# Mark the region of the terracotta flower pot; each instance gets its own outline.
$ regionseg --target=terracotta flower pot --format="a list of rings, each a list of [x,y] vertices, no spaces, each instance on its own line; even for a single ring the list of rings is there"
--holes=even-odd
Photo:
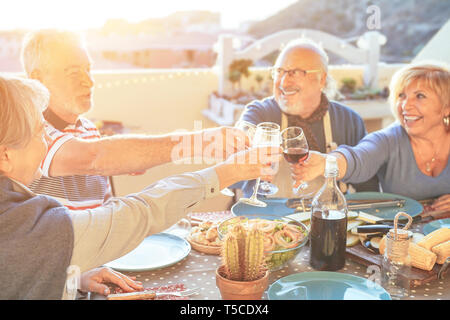
[[[269,271],[266,271],[265,275],[260,279],[252,281],[238,281],[230,280],[222,276],[224,268],[224,266],[220,266],[220,267],[216,269],[216,284],[220,291],[223,300],[261,300],[262,296],[268,285],[269,276]]]

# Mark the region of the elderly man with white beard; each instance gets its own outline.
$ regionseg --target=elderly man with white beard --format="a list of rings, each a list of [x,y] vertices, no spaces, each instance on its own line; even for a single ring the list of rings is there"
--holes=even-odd
[[[333,150],[338,146],[343,144],[351,146],[355,145],[367,134],[363,120],[355,111],[340,103],[328,99],[327,94],[333,93],[332,85],[334,81],[328,74],[328,56],[322,48],[309,39],[301,39],[292,41],[285,46],[278,57],[272,71],[273,83],[273,95],[262,100],[249,103],[242,114],[240,120],[256,124],[263,122],[274,122],[280,125],[281,130],[293,126],[302,127],[310,149],[326,153]],[[283,159],[280,163],[280,169],[273,182],[280,190],[273,196],[286,198],[311,197],[321,185],[321,179],[307,183],[310,185],[305,190],[293,188],[294,181],[291,177],[291,171],[287,162]],[[374,177],[364,183],[352,185],[357,191],[379,191],[378,180]],[[254,181],[245,181],[242,187],[244,196],[248,197],[253,193]],[[340,188],[347,192],[348,187],[342,184]]]

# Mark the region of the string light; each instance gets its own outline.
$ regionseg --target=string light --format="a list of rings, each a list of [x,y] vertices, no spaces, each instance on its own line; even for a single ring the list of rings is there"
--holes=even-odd
[[[145,83],[150,82],[154,82],[158,80],[162,80],[180,78],[185,77],[185,78],[194,76],[198,77],[199,76],[207,76],[213,71],[205,69],[206,70],[199,71],[197,70],[193,72],[189,71],[185,72],[179,72],[181,71],[176,72],[149,77],[131,78],[120,80],[114,80],[108,81],[104,83],[96,83],[96,88],[101,89],[114,87],[118,87],[131,84]]]

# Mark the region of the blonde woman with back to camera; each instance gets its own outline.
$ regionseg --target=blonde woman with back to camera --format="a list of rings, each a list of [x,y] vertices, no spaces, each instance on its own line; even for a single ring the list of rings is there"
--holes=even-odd
[[[450,164],[449,160],[450,148],[450,73],[448,64],[437,62],[424,62],[405,66],[393,75],[390,85],[390,95],[389,99],[392,111],[398,121],[388,127],[370,134],[360,141],[355,147],[343,146],[338,147],[332,154],[337,157],[339,166],[339,178],[346,182],[354,182],[363,181],[374,174],[377,174],[383,191],[390,193],[406,196],[417,200],[434,199],[431,208],[437,211],[450,211]],[[325,162],[325,155],[317,152],[311,152],[310,158],[304,163],[295,167],[293,176],[299,185],[301,179],[309,180],[323,173]]]
[[[261,175],[272,174],[270,162],[279,160],[280,148],[255,148],[232,155],[224,162],[199,171],[172,176],[158,181],[139,192],[128,196],[112,198],[96,209],[72,211],[50,196],[33,194],[27,186],[40,175],[40,165],[47,151],[47,137],[42,112],[48,105],[48,90],[35,80],[11,78],[0,75],[0,266],[0,299],[49,299],[74,298],[71,282],[66,279],[68,270],[76,269],[95,282],[105,276],[101,273],[94,275],[89,271],[122,256],[137,247],[148,235],[160,232],[184,217],[187,209],[200,201],[219,194],[220,190],[244,178],[253,179]],[[83,285],[86,279],[81,276],[81,290],[86,289]]]

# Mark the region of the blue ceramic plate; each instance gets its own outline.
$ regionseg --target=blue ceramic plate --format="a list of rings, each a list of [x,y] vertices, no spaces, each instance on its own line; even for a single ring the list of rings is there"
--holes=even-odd
[[[440,228],[450,228],[450,218],[446,219],[437,220],[433,221],[423,226],[423,233],[426,235]]]
[[[292,274],[278,280],[271,285],[268,290],[268,299],[271,300],[391,300],[390,295],[379,285],[367,279],[344,273],[320,271],[321,272],[307,272]]]
[[[375,208],[377,209],[365,209],[359,210],[366,213],[388,220],[394,220],[396,214],[401,211],[405,212],[412,217],[416,216],[423,212],[423,205],[417,201],[400,195],[392,194],[388,193],[372,192],[358,192],[353,194],[349,194],[345,196],[347,200],[378,199],[394,200],[395,199],[405,199],[406,201],[403,207]]]
[[[240,202],[238,202],[232,206],[231,210],[234,215],[238,216],[257,215],[261,214],[266,215],[273,215],[282,217],[294,213],[295,208],[290,208],[286,206],[287,198],[272,198],[270,199],[259,199],[264,202],[267,203],[267,207],[261,207],[253,206]]]
[[[136,248],[124,256],[105,265],[119,271],[141,271],[158,269],[170,266],[184,259],[189,254],[191,247],[187,241],[177,236],[166,233],[160,233],[148,237]]]

